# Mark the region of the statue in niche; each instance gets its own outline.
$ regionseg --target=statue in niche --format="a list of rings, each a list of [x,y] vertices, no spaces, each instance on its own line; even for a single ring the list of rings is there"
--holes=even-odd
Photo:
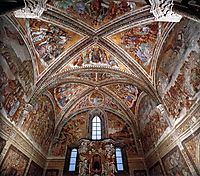
[[[102,170],[101,160],[101,156],[99,155],[94,155],[92,159],[92,173],[97,174],[101,174]]]

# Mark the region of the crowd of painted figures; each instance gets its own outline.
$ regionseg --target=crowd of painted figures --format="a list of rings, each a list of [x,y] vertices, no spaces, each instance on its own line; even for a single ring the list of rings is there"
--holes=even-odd
[[[69,35],[67,31],[65,31],[58,27],[54,25],[44,22],[36,20],[30,20],[30,29],[32,40],[38,53],[40,57],[41,62],[43,66],[47,67],[50,62],[54,60],[55,60],[55,58],[63,52],[65,48],[65,44],[71,40],[71,36]]]
[[[140,104],[139,109],[138,116],[139,114],[140,127],[142,138],[142,144],[145,152],[149,151],[153,146],[159,139],[162,135],[168,126],[168,124],[166,120],[167,116],[166,113],[161,112],[161,111],[156,105],[156,104],[151,97],[147,96],[146,96],[144,97],[143,97]],[[142,108],[142,107],[146,107],[147,108]]]
[[[73,66],[77,66],[82,67],[80,66],[97,65],[103,65],[107,66],[114,67],[118,68],[119,66],[115,58],[103,49],[102,48],[97,46],[94,46],[88,49],[80,55],[78,55],[80,56],[72,61]]]
[[[179,118],[182,112],[186,110],[186,111],[196,102],[199,89],[200,77],[199,79],[200,68],[199,70],[200,63],[199,59],[200,49],[200,35],[199,28],[199,24],[186,20],[182,20],[181,23],[177,24],[175,28],[166,41],[166,46],[161,53],[160,60],[158,60],[158,70],[157,75],[158,79],[158,83],[157,85],[159,93],[161,96],[171,117],[175,120]],[[173,45],[171,44],[173,39]]]
[[[59,86],[54,89],[54,94],[55,100],[56,100],[58,105],[61,107],[63,107],[71,100],[77,95],[84,91],[88,86],[82,84],[74,83],[67,83],[69,84],[64,84]]]
[[[153,56],[154,51],[156,47],[156,42],[158,41],[159,29],[159,23],[150,23],[152,24],[144,25],[140,25],[124,31],[115,34],[110,36],[109,39],[113,42],[119,46],[129,54],[137,62],[149,73],[150,71],[150,66]]]
[[[124,0],[120,1],[108,0],[110,1],[102,0],[88,0],[84,1],[80,0],[76,1],[69,0],[71,1],[59,0],[55,0],[57,1],[50,0],[50,4],[68,13],[89,25],[95,28],[97,28],[106,23],[112,20],[117,17],[122,15],[146,4],[145,0],[140,1]]]

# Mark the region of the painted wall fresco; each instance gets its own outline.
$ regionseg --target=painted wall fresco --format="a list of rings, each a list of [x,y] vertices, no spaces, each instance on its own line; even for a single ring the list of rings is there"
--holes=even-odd
[[[153,55],[154,49],[155,49],[159,31],[158,28],[158,23],[150,23],[152,24],[138,26],[118,33],[111,36],[108,38],[123,49],[131,55],[135,61],[137,61],[149,74],[150,72],[150,66]]]
[[[94,28],[98,28],[112,20],[117,17],[141,7],[147,4],[144,0],[137,0],[131,1],[133,0],[127,0],[117,1],[111,0],[107,1],[103,0],[87,0],[83,1],[81,0],[75,1],[69,0],[71,1],[61,0],[62,1],[56,0],[50,0],[49,3],[60,9],[64,11],[68,14],[77,18],[82,21]]]
[[[181,114],[188,110],[197,99],[197,95],[199,91],[200,77],[199,78],[200,70],[200,62],[199,58],[200,54],[200,30],[199,32],[200,24],[184,19],[179,23],[177,23],[173,30],[169,35],[159,57],[158,61],[156,78],[157,84],[157,88],[159,93],[166,105],[168,111],[172,118],[175,120],[180,117]]]
[[[165,112],[164,115],[161,110],[157,107],[156,103],[154,102],[152,98],[147,95],[143,97],[139,105],[138,116],[139,126],[142,139],[143,148],[145,152],[149,151],[153,146],[153,144],[157,142],[164,132],[168,126],[168,124],[166,120],[166,116]]]
[[[100,141],[96,141],[82,140],[78,150],[79,154],[79,174],[80,176],[93,175],[97,174],[100,175],[105,175],[114,176],[116,171],[115,164],[115,149],[113,144],[111,140],[105,139],[107,140]],[[98,163],[98,168],[95,168],[95,163]]]
[[[70,68],[82,67],[89,66],[93,66],[108,67],[121,70],[121,71],[125,71],[129,72],[128,68],[123,64],[114,56],[112,55],[107,51],[101,47],[97,45],[95,45],[89,48],[88,48],[84,51],[76,58],[74,59],[68,64],[61,69],[61,72],[66,70]]]
[[[129,107],[127,108],[133,108],[131,107],[135,106],[136,101],[138,97],[140,91],[136,86],[129,84],[112,84],[105,87],[109,89],[112,91],[112,92],[116,94],[116,96],[118,96],[122,101],[123,102]]]
[[[164,174],[162,170],[161,166],[159,162],[158,162],[148,170],[150,171],[149,172],[150,176],[164,176]]]
[[[0,65],[1,65],[8,76],[10,78],[13,80],[15,79],[19,81],[23,88],[25,93],[29,95],[32,91],[32,87],[34,83],[34,73],[30,54],[29,53],[28,49],[19,33],[14,27],[6,18],[2,17],[0,19],[1,28],[0,26],[0,37],[1,35],[0,42]]]
[[[200,154],[200,129],[198,130],[194,133],[194,135],[188,137],[183,143],[184,146],[189,157],[193,164],[193,165],[195,168],[198,174],[200,174],[200,156],[199,158]]]
[[[66,83],[68,84],[63,84],[59,86],[54,89],[54,97],[57,103],[61,108],[65,106],[68,102],[74,98],[79,95],[87,89],[88,87],[89,86],[78,83]]]
[[[81,113],[77,115],[74,117],[63,126],[60,133],[59,134],[54,140],[52,146],[50,155],[55,156],[65,156],[66,149],[68,145],[72,144],[82,138],[86,138],[87,127],[86,126],[86,119],[88,118],[88,114],[85,112],[86,113]]]
[[[127,152],[127,156],[129,155],[136,154],[136,149],[133,134],[131,130],[130,129],[129,125],[126,123],[116,115],[112,113],[108,112],[107,111],[107,116],[108,118],[107,122],[108,138],[111,138],[124,144],[125,144],[126,152]]]
[[[43,96],[38,97],[37,100],[33,106],[33,109],[28,112],[24,114],[24,119],[25,119],[22,125],[21,129],[25,132],[28,137],[34,141],[42,148],[45,153],[47,153],[50,143],[51,142],[55,123],[53,106],[50,100],[47,96],[41,95]]]
[[[25,95],[24,90],[21,84],[18,79],[14,77],[15,76],[8,74],[11,72],[1,65],[0,66],[0,103],[1,111],[3,115],[16,123],[17,123],[20,117],[20,115],[25,105],[25,101],[24,97]]]
[[[1,137],[0,138],[0,155],[1,153],[4,148],[6,144],[6,140]]]
[[[181,153],[179,148],[177,147],[176,147],[173,149],[162,158],[162,160],[167,176],[173,176],[178,175],[183,176],[188,175],[192,175]]]
[[[134,176],[147,176],[147,174],[145,170],[135,170],[134,172]]]
[[[31,161],[31,163],[29,167],[29,169],[27,175],[28,176],[42,176],[43,172],[43,168],[42,168],[37,164],[35,162]]]
[[[7,152],[2,163],[0,167],[0,175],[7,175],[11,176],[12,175],[23,176],[25,171],[28,164],[29,158],[26,156],[21,152],[13,146],[11,146]]]
[[[66,29],[62,29],[52,24],[37,20],[33,19],[30,19],[29,24],[30,28],[30,32],[34,46],[40,58],[40,64],[45,68],[54,60],[65,50],[74,45],[77,41],[81,39],[81,36],[71,31]]]
[[[0,30],[0,37],[1,35],[0,42],[0,102],[1,112],[4,116],[17,123],[20,117],[20,115],[25,105],[25,101],[31,93],[33,89],[34,77],[34,73],[32,65],[31,57],[27,48],[22,38],[18,32],[6,18],[1,17],[0,20],[1,25]]]
[[[58,176],[59,172],[59,170],[57,169],[47,169],[46,172],[45,176]]]

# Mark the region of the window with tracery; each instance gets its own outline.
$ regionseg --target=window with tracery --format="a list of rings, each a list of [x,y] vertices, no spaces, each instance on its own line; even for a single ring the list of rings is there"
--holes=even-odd
[[[92,123],[92,131],[91,136],[92,134],[92,140],[98,140],[102,139],[102,123],[100,117],[96,116],[94,118],[93,116]]]

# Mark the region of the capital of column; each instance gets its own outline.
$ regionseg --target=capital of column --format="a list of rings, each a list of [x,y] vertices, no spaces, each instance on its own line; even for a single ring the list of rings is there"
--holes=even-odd
[[[173,5],[174,7],[173,0],[150,0],[151,5],[151,9],[150,12],[153,13],[154,16],[156,21],[174,22],[179,22],[181,20],[182,16],[172,11]]]
[[[23,9],[18,10],[14,12],[15,17],[20,18],[39,18],[42,14],[46,8],[46,2],[45,4],[44,0],[24,0],[25,6]]]

